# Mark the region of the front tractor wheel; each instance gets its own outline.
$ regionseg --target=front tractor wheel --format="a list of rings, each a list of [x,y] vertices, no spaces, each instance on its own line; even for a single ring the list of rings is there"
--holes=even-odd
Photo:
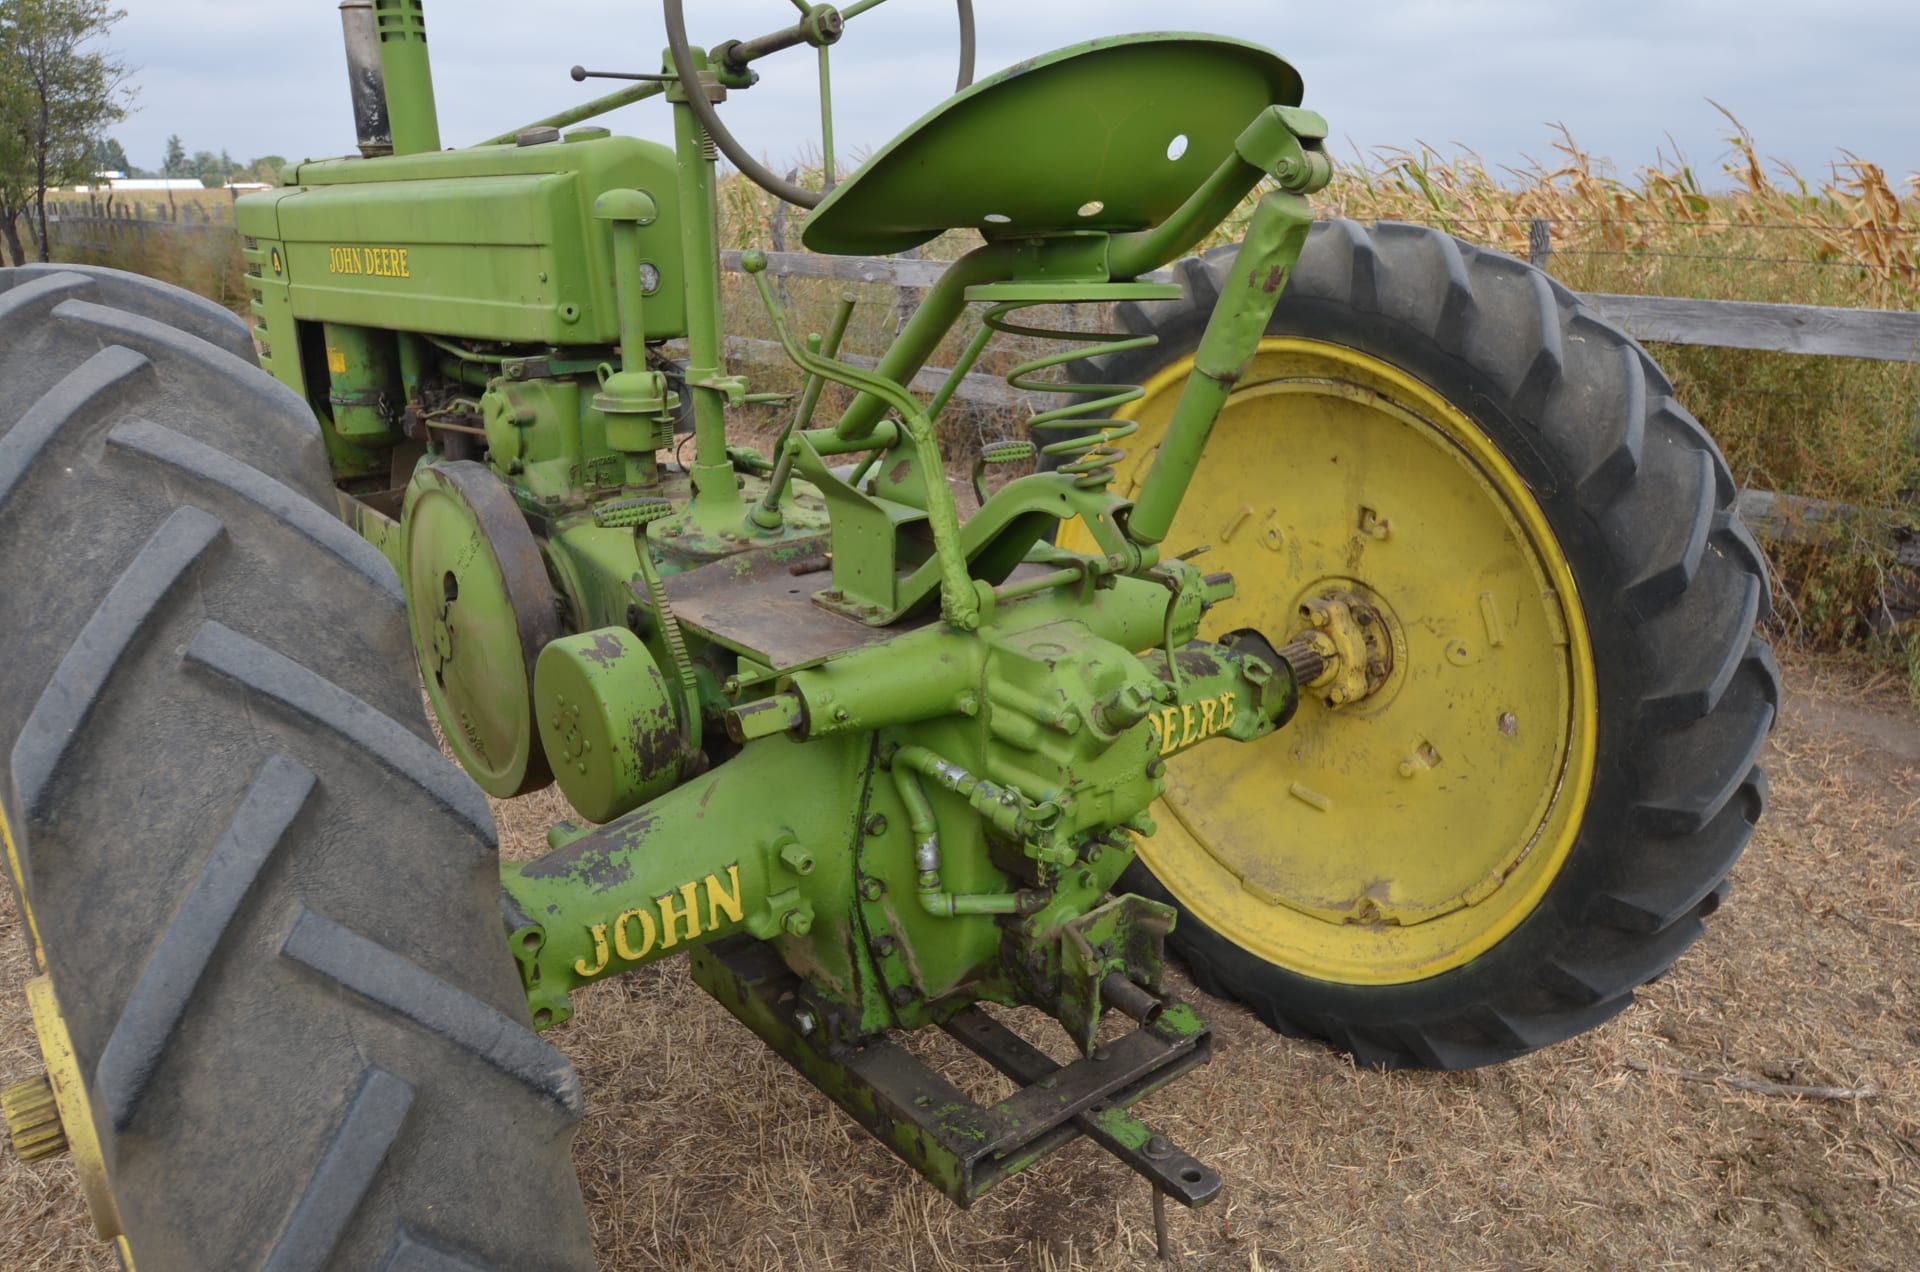
[[[67,1141],[97,1229],[139,1270],[590,1268],[593,1249],[569,1146],[583,1107],[579,1080],[565,1057],[537,1037],[502,925],[495,831],[485,797],[440,755],[421,711],[399,582],[382,556],[335,517],[326,450],[309,408],[256,364],[249,330],[226,311],[162,283],[115,271],[63,265],[0,271],[0,871],[14,890],[38,974],[26,987],[49,1080],[27,1082],[2,1103],[20,1145],[35,1151]]]
[[[1584,1031],[1620,1011],[1697,937],[1762,809],[1765,777],[1755,764],[1778,705],[1777,672],[1753,627],[1768,610],[1764,560],[1736,515],[1727,465],[1641,348],[1536,269],[1418,226],[1317,225],[1252,366],[1223,411],[1166,551],[1210,547],[1205,565],[1235,575],[1239,596],[1210,614],[1205,638],[1251,627],[1276,640],[1312,631],[1365,656],[1366,666],[1308,692],[1293,724],[1255,746],[1206,748],[1172,760],[1155,836],[1142,841],[1134,886],[1183,910],[1174,940],[1204,988],[1245,1002],[1278,1030],[1325,1039],[1373,1065],[1463,1068],[1504,1060]],[[1186,301],[1122,311],[1123,324],[1161,339],[1093,369],[1101,381],[1145,387],[1130,413],[1142,424],[1115,478],[1120,492],[1138,487],[1179,396],[1229,253],[1181,264]]]

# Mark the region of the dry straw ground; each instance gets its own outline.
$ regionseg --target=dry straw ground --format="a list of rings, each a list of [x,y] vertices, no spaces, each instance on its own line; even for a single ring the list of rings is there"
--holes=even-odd
[[[1905,1272],[1920,1256],[1920,709],[1806,660],[1789,660],[1790,708],[1772,743],[1773,805],[1704,940],[1622,1017],[1584,1038],[1502,1068],[1455,1075],[1362,1072],[1318,1047],[1277,1037],[1233,1005],[1200,998],[1221,1035],[1218,1059],[1147,1103],[1147,1115],[1225,1174],[1227,1187],[1212,1209],[1170,1216],[1183,1267],[1237,1269],[1396,1267],[1445,1269],[1834,1268]],[[590,1103],[575,1149],[604,1267],[611,1269],[1095,1269],[1154,1266],[1146,1186],[1093,1148],[1077,1144],[964,1213],[934,1194],[703,995],[675,961],[593,989],[573,1022],[550,1035],[579,1065]],[[21,1272],[112,1268],[112,1258],[86,1240],[84,1215],[65,1160],[28,1167],[0,1156],[0,1268]],[[29,972],[11,900],[0,906],[0,1081],[24,1078],[38,1064],[18,984]],[[1829,1101],[1760,1094],[1642,1071],[1637,1064],[1765,1082],[1875,1089],[1871,1098]],[[509,852],[528,855],[562,809],[550,793],[496,809]],[[957,1075],[974,1071],[941,1039],[915,1043]]]

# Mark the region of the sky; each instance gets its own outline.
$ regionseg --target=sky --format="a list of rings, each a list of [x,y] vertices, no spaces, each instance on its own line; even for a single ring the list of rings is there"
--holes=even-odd
[[[1340,154],[1425,143],[1446,154],[1469,148],[1494,166],[1552,159],[1556,123],[1624,174],[1680,150],[1710,188],[1720,188],[1730,126],[1708,99],[1737,114],[1765,154],[1819,177],[1846,151],[1883,166],[1896,182],[1920,170],[1920,0],[1374,0],[976,0],[982,75],[1023,57],[1096,35],[1179,26],[1253,39],[1283,54],[1305,77],[1307,106],[1325,115]],[[158,168],[168,134],[179,133],[188,150],[226,150],[242,162],[268,153],[297,158],[347,153],[354,145],[336,0],[120,0],[128,14],[110,40],[140,88],[134,115],[113,130],[136,165]],[[573,83],[568,69],[655,71],[664,39],[659,6],[648,0],[426,0],[443,143],[456,146],[498,133],[615,87],[607,82]],[[854,19],[834,58],[836,138],[842,158],[877,147],[952,90],[955,11],[949,0],[893,0]],[[813,55],[798,48],[762,62],[763,83],[721,107],[736,137],[781,168],[819,145]],[[762,34],[794,20],[788,0],[688,0],[689,26],[697,44]],[[598,121],[632,134],[668,141],[667,110],[656,98]]]

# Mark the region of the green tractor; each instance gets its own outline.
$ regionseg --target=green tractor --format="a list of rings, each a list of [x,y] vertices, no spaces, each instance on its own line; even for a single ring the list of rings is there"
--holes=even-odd
[[[0,271],[0,698],[6,863],[41,975],[27,986],[48,1073],[7,1093],[7,1117],[24,1152],[73,1151],[97,1228],[137,1268],[579,1268],[594,1257],[569,1148],[584,1102],[573,1067],[539,1032],[564,1025],[574,989],[685,952],[697,982],[881,1142],[962,1206],[1077,1136],[1110,1149],[1164,1198],[1203,1206],[1222,1180],[1143,1121],[1139,1101],[1209,1058],[1209,1025],[1165,980],[1169,948],[1204,990],[1373,1066],[1472,1067],[1514,1058],[1607,1021],[1699,935],[1764,804],[1758,758],[1777,706],[1764,560],[1736,513],[1729,469],[1642,349],[1528,264],[1416,226],[1315,220],[1308,200],[1333,174],[1294,68],[1245,41],[1179,33],[1090,40],[973,82],[971,5],[962,0],[959,91],[823,194],[767,173],[725,128],[725,105],[782,48],[829,49],[864,9],[802,4],[792,27],[703,49],[669,0],[664,60],[604,97],[476,146],[442,149],[419,0],[342,3],[360,155],[290,166],[284,187],[240,200],[250,320],[140,277],[62,264]],[[741,412],[764,399],[727,360],[715,190],[720,158],[805,213],[803,241],[815,254],[898,254],[953,232],[975,234],[874,365],[840,356],[847,303],[822,335],[791,329],[760,251],[740,260],[802,385],[769,454],[739,445]],[[997,334],[1042,335],[1054,306],[1113,315],[1011,374],[1050,406],[977,459],[978,508],[962,518],[938,424]],[[574,810],[536,860],[500,862],[489,803],[555,784]],[[941,1028],[1018,1086],[985,1107],[889,1038]],[[583,121],[655,95],[672,114],[673,150]],[[974,333],[931,398],[910,388],[953,332]],[[1056,1020],[1081,1057],[1063,1066],[1021,1034]],[[1191,255],[1235,213],[1243,242]]]

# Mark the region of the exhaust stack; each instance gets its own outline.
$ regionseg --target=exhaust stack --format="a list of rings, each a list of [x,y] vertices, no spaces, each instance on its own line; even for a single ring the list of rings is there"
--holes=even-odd
[[[343,0],[340,4],[357,141],[362,156],[430,152],[441,148],[421,0]]]

